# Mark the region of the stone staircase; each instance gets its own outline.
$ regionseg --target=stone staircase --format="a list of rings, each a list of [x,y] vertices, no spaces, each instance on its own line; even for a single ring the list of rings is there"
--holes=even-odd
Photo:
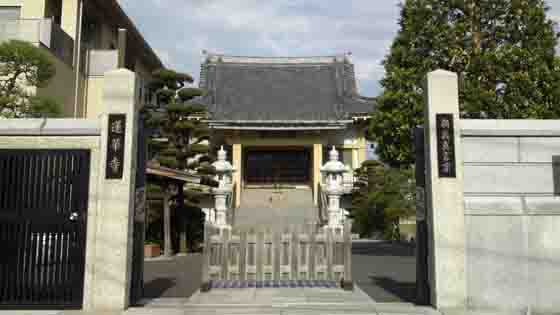
[[[235,212],[233,222],[233,226],[237,228],[245,228],[257,226],[275,228],[310,223],[318,221],[318,212],[313,202],[313,194],[311,188],[285,188],[283,189],[244,189],[241,197],[241,206]]]

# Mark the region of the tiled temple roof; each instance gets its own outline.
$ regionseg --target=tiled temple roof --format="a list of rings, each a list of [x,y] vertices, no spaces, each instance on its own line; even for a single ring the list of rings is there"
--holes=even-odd
[[[208,106],[213,121],[299,121],[338,121],[351,119],[353,115],[367,113],[373,110],[374,102],[358,96],[353,66],[347,55],[314,57],[243,57],[208,54],[201,68],[200,86],[208,92],[204,100]]]

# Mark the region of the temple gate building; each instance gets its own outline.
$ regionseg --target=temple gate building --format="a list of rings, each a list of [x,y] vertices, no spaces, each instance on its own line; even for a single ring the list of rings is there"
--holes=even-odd
[[[358,94],[354,68],[349,55],[310,57],[244,57],[213,54],[207,53],[201,67],[200,87],[207,91],[204,101],[210,111],[210,126],[214,132],[214,142],[227,148],[229,158],[236,170],[232,177],[236,189],[234,206],[238,207],[244,203],[243,191],[253,188],[267,189],[277,187],[306,190],[313,195],[313,204],[318,205],[320,185],[322,181],[320,168],[328,159],[328,154],[334,145],[340,153],[340,160],[351,169],[357,169],[365,159],[368,151],[365,132],[367,118],[373,107],[373,101]],[[351,187],[353,174],[349,172],[343,176],[345,184]]]

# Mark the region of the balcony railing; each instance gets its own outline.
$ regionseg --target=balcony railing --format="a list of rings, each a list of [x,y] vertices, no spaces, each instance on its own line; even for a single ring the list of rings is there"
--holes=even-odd
[[[48,48],[54,55],[70,66],[73,66],[74,44],[74,40],[57,25],[53,23],[51,19],[19,19],[17,20],[6,20],[0,21],[0,41],[19,40],[26,41],[37,45],[41,45]]]

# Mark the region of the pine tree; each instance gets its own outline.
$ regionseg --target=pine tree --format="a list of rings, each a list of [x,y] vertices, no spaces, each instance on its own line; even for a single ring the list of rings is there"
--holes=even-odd
[[[385,239],[397,240],[401,238],[399,228],[400,219],[407,219],[414,215],[415,209],[413,201],[413,197],[415,190],[415,184],[412,178],[410,169],[406,169],[392,168],[379,161],[371,160],[364,162],[360,168],[355,171],[355,175],[357,179],[357,189],[352,192],[352,207],[349,209],[350,215],[354,220],[354,230],[362,236],[368,237],[374,232],[382,232]]]
[[[460,108],[463,118],[496,119],[523,119],[527,118],[544,119],[560,117],[560,60],[554,55],[558,37],[554,29],[556,25],[545,15],[548,9],[543,0],[407,0],[401,9],[400,29],[384,62],[386,74],[381,83],[384,89],[372,118],[368,134],[371,139],[378,143],[378,153],[381,159],[394,166],[411,165],[414,161],[412,142],[412,131],[415,126],[423,124],[423,79],[426,73],[438,69],[444,69],[458,73],[460,91]]]
[[[61,106],[56,100],[49,98],[34,96],[30,94],[28,90],[30,87],[41,88],[45,88],[56,73],[56,68],[48,53],[41,48],[37,47],[30,43],[17,40],[12,40],[0,44],[0,117],[8,118],[56,117],[61,115]]]
[[[205,121],[207,114],[206,107],[195,100],[205,93],[202,89],[187,87],[187,83],[192,83],[194,79],[189,75],[166,69],[161,69],[153,72],[153,79],[150,88],[163,106],[147,111],[147,125],[156,131],[149,143],[150,150],[155,153],[154,157],[162,166],[203,176],[214,174],[214,170],[210,163],[213,159],[209,154],[210,131]],[[198,205],[203,192],[199,187],[185,187],[180,183],[173,180],[161,179],[153,183],[160,187],[163,193],[164,215],[164,221],[169,225],[171,221],[171,213],[173,209],[176,224],[175,229],[179,235],[180,252],[186,252],[188,248],[195,249],[202,236],[204,215]],[[166,235],[164,241],[166,252],[170,252],[171,244],[170,235]]]

